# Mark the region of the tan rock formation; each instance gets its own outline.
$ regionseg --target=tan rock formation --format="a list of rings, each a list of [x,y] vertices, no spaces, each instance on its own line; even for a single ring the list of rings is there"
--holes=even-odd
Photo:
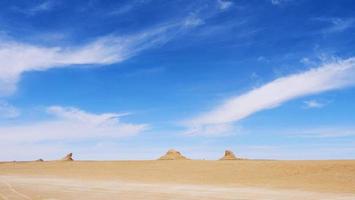
[[[173,149],[169,150],[166,154],[159,158],[159,160],[187,160],[187,158],[183,156],[180,152]]]
[[[224,156],[219,160],[240,160],[240,158],[237,158],[232,151],[228,150],[226,150]]]
[[[73,157],[72,159],[73,154],[71,153],[68,154],[64,157],[60,160],[62,161],[74,161]]]

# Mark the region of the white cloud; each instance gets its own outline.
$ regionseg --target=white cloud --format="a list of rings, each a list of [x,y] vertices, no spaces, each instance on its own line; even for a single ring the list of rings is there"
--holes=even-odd
[[[305,104],[305,108],[321,108],[325,106],[327,104],[318,101],[316,100],[310,100],[302,102]]]
[[[189,27],[194,27],[204,24],[204,20],[194,15],[192,15],[186,19],[183,24],[184,26]]]
[[[281,3],[283,1],[281,0],[271,0],[271,3],[275,5],[277,5]]]
[[[210,137],[223,136],[228,136],[233,135],[241,131],[234,126],[230,124],[212,124],[210,125],[200,126],[196,126],[191,128],[185,132],[184,131],[184,135],[191,136],[197,136],[201,135]]]
[[[30,16],[33,16],[38,14],[44,12],[50,11],[57,5],[58,1],[48,0],[46,0],[39,3],[35,4],[30,7],[25,7],[27,8],[21,7],[13,7],[13,9],[16,13],[17,12]]]
[[[48,0],[47,1],[43,1],[43,2],[35,6],[29,10],[31,13],[35,13],[38,12],[51,10],[54,6],[56,4],[52,1]]]
[[[121,61],[126,57],[123,52],[124,48],[112,41],[114,43],[110,45],[108,37],[99,40],[81,47],[66,48],[56,47],[45,47],[21,43],[12,41],[0,42],[0,94],[11,94],[16,88],[16,84],[22,73],[29,71],[41,71],[56,67],[65,67],[70,65],[83,64],[108,64]]]
[[[355,85],[355,59],[353,56],[352,58],[344,60],[340,60],[325,64],[317,68],[314,68],[304,72],[290,75],[285,77],[279,78],[258,88],[252,90],[246,93],[229,99],[209,112],[203,114],[186,121],[184,123],[188,128],[190,130],[204,130],[211,126],[221,125],[225,126],[232,123],[236,122],[262,110],[274,108],[279,106],[283,103],[296,98],[319,93],[326,91],[344,88],[345,87]]]
[[[269,62],[269,59],[263,56],[259,56],[257,59],[257,61],[264,62]]]
[[[20,111],[15,107],[6,102],[2,101],[0,101],[0,118],[7,118],[5,119],[11,118],[15,118],[19,116],[20,115]]]
[[[128,114],[111,113],[95,114],[86,112],[72,107],[66,107],[54,106],[47,108],[47,111],[54,119],[48,119],[44,121],[34,122],[28,124],[16,125],[4,125],[0,127],[0,141],[19,142],[34,142],[50,140],[57,140],[66,139],[73,140],[77,139],[100,138],[114,138],[135,135],[147,130],[150,127],[146,124],[137,124],[121,122],[119,118]]]
[[[323,31],[327,33],[340,32],[345,31],[347,29],[353,26],[354,22],[354,19],[350,18],[351,19],[332,18],[327,20],[331,23],[331,26]]]
[[[224,0],[217,0],[219,7],[219,9],[224,10],[225,10],[229,8],[233,5],[233,2],[232,1]]]
[[[333,138],[344,137],[355,136],[355,128],[353,127],[322,127],[320,128],[316,128],[293,131],[284,131],[283,134],[286,132],[287,134],[293,137],[297,137],[314,138]]]
[[[276,5],[280,5],[287,2],[291,1],[293,0],[271,0],[271,4]]]
[[[107,14],[111,15],[120,15],[128,13],[141,6],[145,4],[150,3],[150,0],[147,1],[143,0],[132,0],[134,1],[129,1],[128,3],[121,5],[120,3],[120,6],[116,8],[113,8],[115,9]]]
[[[78,65],[106,65],[121,62],[133,56],[139,52],[149,48],[161,45],[187,30],[200,24],[199,20],[193,20],[189,18],[180,22],[165,25],[136,34],[122,37],[112,35],[103,37],[84,45],[79,46],[61,47],[62,46],[51,47],[41,46],[0,39],[0,95],[8,95],[13,93],[16,89],[16,85],[23,73],[30,71],[44,71],[52,68],[67,67],[72,67]]]
[[[353,27],[354,25],[355,19],[353,18],[340,18],[332,17],[334,18],[328,17],[318,17],[312,19],[314,20],[319,23],[319,22],[324,23],[325,27],[319,31],[322,32],[320,33],[327,34],[336,33],[345,31]]]
[[[303,64],[308,65],[313,63],[309,58],[305,57],[303,58],[299,61]]]
[[[313,160],[318,159],[322,160],[335,159],[353,159],[355,155],[355,148],[354,144],[350,142],[348,142],[341,144],[327,143],[313,144],[315,143],[305,144],[300,144],[302,143],[279,145],[281,144],[272,144],[259,146],[255,145],[251,146],[247,145],[242,145],[238,146],[237,156],[239,152],[239,154],[247,158],[256,159],[269,159],[292,160]]]

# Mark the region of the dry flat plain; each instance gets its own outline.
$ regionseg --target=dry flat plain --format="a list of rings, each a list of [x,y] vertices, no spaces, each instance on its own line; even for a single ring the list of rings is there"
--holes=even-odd
[[[72,199],[96,199],[151,200],[172,199],[176,200],[209,199],[227,199],[231,200],[264,199],[280,200],[293,199],[311,200],[315,199],[344,200],[355,200],[355,161],[273,161],[251,160],[216,161],[179,160],[177,161],[82,161],[66,162],[60,161],[38,162],[14,162],[0,163],[0,199],[8,200],[17,199],[30,200],[45,199],[50,200],[59,199],[63,200]]]

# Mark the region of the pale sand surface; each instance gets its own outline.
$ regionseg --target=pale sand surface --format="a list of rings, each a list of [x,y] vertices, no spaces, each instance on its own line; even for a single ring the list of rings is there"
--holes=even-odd
[[[355,200],[355,161],[260,161],[252,160],[230,161],[201,161],[187,160],[185,161],[102,161],[98,162],[90,161],[60,162],[30,162],[0,163],[0,199],[113,199],[184,199],[268,199],[272,200],[285,199],[324,199]]]

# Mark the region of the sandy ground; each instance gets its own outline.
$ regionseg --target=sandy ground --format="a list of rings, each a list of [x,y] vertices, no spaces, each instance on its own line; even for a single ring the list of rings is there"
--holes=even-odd
[[[189,161],[106,161],[97,162],[91,161],[59,162],[30,162],[0,163],[0,199],[53,199],[138,199],[177,199],[189,200],[198,199],[268,199],[273,200],[298,199],[309,200],[307,199],[355,200],[355,161],[255,161],[251,160],[235,161]]]

